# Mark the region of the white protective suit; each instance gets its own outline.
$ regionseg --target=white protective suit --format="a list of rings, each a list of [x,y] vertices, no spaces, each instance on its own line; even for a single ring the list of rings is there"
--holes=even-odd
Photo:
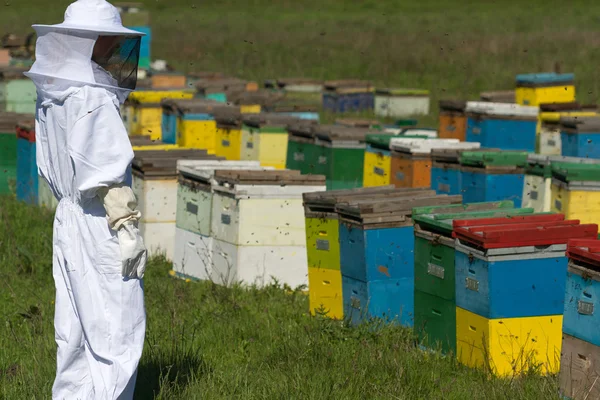
[[[55,334],[57,345],[57,372],[52,393],[53,399],[132,399],[139,360],[142,352],[146,323],[142,280],[146,259],[146,250],[137,228],[140,215],[132,190],[125,183],[133,156],[131,144],[119,114],[119,106],[135,86],[140,33],[123,28],[117,9],[104,0],[78,0],[67,8],[64,23],[56,25],[33,25],[38,35],[35,63],[26,75],[35,82],[38,91],[36,127],[38,172],[49,184],[59,203],[55,216],[53,238],[53,273],[56,287]],[[108,63],[102,66],[92,60],[98,37],[118,38],[120,44],[112,49],[118,53],[101,59]]]

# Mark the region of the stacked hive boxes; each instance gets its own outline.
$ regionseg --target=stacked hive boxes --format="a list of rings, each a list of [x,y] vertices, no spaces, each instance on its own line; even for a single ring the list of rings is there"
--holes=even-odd
[[[306,239],[308,270],[310,311],[313,315],[318,313],[336,319],[343,319],[343,299],[340,257],[339,222],[338,215],[335,210],[337,204],[343,202],[348,198],[356,199],[361,198],[367,198],[380,193],[390,193],[394,187],[390,185],[373,188],[366,188],[307,193],[303,195],[305,215]]]
[[[287,129],[288,135],[288,146],[286,158],[286,168],[299,171],[303,174],[316,174],[325,175],[325,168],[321,167],[326,164],[319,164],[319,155],[320,149],[316,144],[314,132],[315,124],[307,121],[299,121],[289,125]]]
[[[343,113],[373,110],[374,106],[374,90],[370,82],[357,80],[340,80],[338,81],[331,81],[325,82],[323,97],[323,109],[328,112],[337,113]]]
[[[199,99],[176,101],[176,121],[177,143],[181,147],[205,149],[210,154],[214,154],[217,150],[217,123],[215,119],[217,115],[239,115],[239,107],[222,104],[213,100]]]
[[[142,215],[139,225],[140,230],[150,254],[163,254],[172,261],[173,257],[177,203],[177,160],[181,159],[210,160],[216,160],[215,156],[208,155],[205,150],[195,150],[175,149],[167,151],[136,151],[134,160],[132,164],[133,170],[133,182],[132,187],[138,201],[138,207]]]
[[[128,98],[125,112],[131,117],[127,117],[127,127],[130,135],[149,135],[154,140],[162,140],[162,110],[161,101],[164,99],[191,99],[194,95],[193,90],[162,90],[158,91],[148,90],[142,90],[131,93]]]
[[[24,117],[23,115],[12,113],[0,112],[0,194],[7,194],[11,192],[11,187],[17,177],[17,139],[16,132],[19,119]]]
[[[431,153],[432,149],[479,149],[480,143],[474,143],[460,142],[456,139],[419,139],[401,138],[393,138],[390,143],[390,147],[392,150],[390,182],[397,187],[431,188],[431,165],[432,167]]]
[[[536,133],[538,113],[538,107],[528,106],[522,106],[514,104],[481,102],[468,102],[466,106],[467,118],[467,127],[466,140],[470,142],[480,142],[482,147],[497,148],[504,150],[517,150],[534,152],[536,145]]]
[[[414,208],[412,217],[415,223],[415,248],[414,252],[415,262],[415,330],[419,337],[422,344],[430,348],[438,348],[444,352],[456,354],[456,311],[455,282],[455,241],[452,237],[452,220],[480,218],[532,213],[533,209],[515,209],[513,203],[509,201],[501,202],[475,203],[462,205]]]
[[[581,225],[575,220],[567,221],[562,214],[551,215],[530,215],[483,219],[453,221],[454,236],[457,240],[455,249],[456,289],[456,321],[457,353],[459,361],[466,365],[483,367],[500,376],[517,375],[532,370],[545,374],[558,373],[564,303],[567,261],[565,254],[567,241],[571,238],[596,238],[598,225]]]
[[[560,124],[560,117],[589,117],[597,115],[597,107],[583,107],[576,103],[563,103],[561,104],[544,104],[540,105],[540,112],[539,116],[537,146],[536,150],[538,154],[547,155],[562,155],[561,125]]]
[[[340,255],[344,309],[344,316],[354,323],[373,318],[379,318],[407,326],[413,326],[414,298],[414,237],[411,217],[412,207],[448,204],[457,204],[461,202],[461,196],[436,196],[432,190],[406,189],[393,189],[385,192],[354,198],[349,197],[335,207],[340,219],[339,229]]]
[[[177,276],[187,279],[202,280],[214,280],[212,264],[213,242],[211,224],[213,194],[212,183],[214,175],[216,169],[223,170],[234,169],[257,170],[261,168],[257,161],[230,161],[208,160],[203,161],[193,160],[179,160],[177,164],[178,173],[176,222],[174,260],[174,271]]]
[[[249,160],[260,161],[262,166],[269,166],[278,169],[285,169],[288,149],[288,138],[287,127],[298,122],[296,118],[270,113],[263,113],[254,115],[246,115],[243,120],[244,124],[242,131],[241,160]]]
[[[600,117],[564,117],[560,119],[561,127],[561,144],[563,156],[574,157],[593,158],[600,159],[600,145],[598,145],[598,139],[600,132]]]
[[[0,111],[4,111],[25,114],[35,114],[36,110],[36,106],[37,90],[32,80],[23,75],[26,69],[15,67],[0,68]]]
[[[562,395],[573,400],[583,400],[600,398],[600,387],[597,383],[600,379],[600,333],[598,329],[599,321],[597,309],[600,305],[599,299],[600,289],[600,242],[596,240],[571,240],[569,244],[568,255],[569,259],[565,298],[565,308],[564,313],[562,351],[560,374],[560,386]]]
[[[35,125],[34,121],[20,121],[17,127],[17,170],[16,191],[17,199],[32,204],[37,204],[38,200],[38,172],[36,158],[36,146]]]
[[[342,125],[320,125],[315,128],[316,143],[320,148],[318,163],[320,164],[319,169],[323,168],[324,173],[327,179],[327,190],[345,189],[361,187],[363,183],[363,175],[365,151],[366,146],[365,141],[368,134],[378,133],[378,131],[371,130],[367,128],[361,128],[349,127]]]
[[[404,130],[400,129],[396,136],[392,136],[388,133],[381,134],[370,134],[366,136],[366,142],[367,146],[365,152],[364,159],[363,186],[367,187],[385,185],[390,184],[392,178],[391,174],[392,164],[392,152],[390,148],[391,140],[396,137],[401,137],[407,139],[422,139],[434,137],[438,133],[425,130],[412,130],[408,129]],[[414,132],[419,132],[423,135],[415,135]]]
[[[305,287],[308,283],[305,225],[302,201],[303,193],[325,190],[325,178],[317,175],[302,175],[297,171],[282,170],[272,171],[241,171],[237,170],[223,171],[217,170],[214,175],[211,226],[213,241],[212,263],[214,280],[221,284],[243,283],[261,286],[268,284],[273,280],[292,288]]]
[[[429,91],[421,89],[397,89],[385,88],[385,89],[376,89],[374,101],[375,114],[382,117],[394,117],[398,118],[416,115],[425,115],[429,114],[430,104]]]
[[[517,205],[521,205],[524,177],[524,167],[526,163],[527,153],[521,152],[496,151],[492,152],[484,151],[476,152],[464,151],[460,157],[462,194],[466,203],[472,203],[492,201],[511,200]]]
[[[450,100],[441,100],[439,103],[439,137],[444,138],[457,139],[461,141],[466,141],[467,117],[465,112],[466,106],[466,101]]]
[[[439,194],[446,194],[450,195],[461,194],[463,189],[462,184],[462,172],[463,168],[460,163],[460,157],[463,152],[468,151],[474,151],[467,148],[460,148],[463,143],[459,143],[459,148],[446,148],[432,149],[431,154],[431,188],[435,190]],[[496,151],[496,149],[480,149],[475,151]]]
[[[516,80],[516,103],[523,105],[537,106],[547,103],[569,103],[575,101],[575,97],[574,74],[540,73],[538,74],[527,74],[517,75]]]
[[[242,114],[240,113],[238,108],[233,108],[223,112],[218,112],[214,115],[216,123],[216,155],[223,157],[228,160],[232,161],[241,160],[242,138]]]
[[[585,163],[572,163],[568,161],[564,163],[556,163],[551,166],[552,170],[551,194],[552,192],[551,206],[553,211],[564,213],[569,219],[578,219],[585,223],[598,223],[600,220],[600,211],[599,207],[600,203],[600,164],[587,162]]]
[[[525,168],[525,177],[523,189],[522,203],[523,207],[530,207],[534,208],[536,212],[546,212],[552,210],[552,194],[551,190],[552,178],[552,166],[563,166],[567,167],[571,164],[586,164],[593,168],[594,163],[600,169],[600,160],[570,157],[552,156],[547,156],[535,154],[529,154],[527,158],[527,164]],[[569,219],[570,214],[566,214]]]

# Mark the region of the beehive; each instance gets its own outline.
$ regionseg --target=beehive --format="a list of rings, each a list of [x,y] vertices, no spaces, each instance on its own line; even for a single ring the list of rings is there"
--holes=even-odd
[[[297,171],[282,170],[272,171],[216,171],[213,184],[214,189],[211,223],[214,250],[213,255],[214,280],[222,284],[240,283],[261,285],[269,284],[274,277],[280,284],[286,284],[293,288],[308,284],[308,269],[307,262],[305,226],[302,198],[303,193],[325,190],[324,177],[312,175],[302,175]]]
[[[208,155],[205,150],[189,150],[182,149],[166,151],[136,151],[134,160],[132,164],[133,174],[133,181],[132,188],[138,201],[138,208],[143,216],[138,225],[150,254],[164,254],[168,259],[173,260],[177,201],[177,161],[181,159],[210,160],[216,160],[215,156]]]
[[[465,111],[466,105],[466,101],[441,100],[439,103],[439,138],[446,138],[457,139],[461,141],[466,141],[466,135],[467,119]]]
[[[162,140],[162,113],[161,100],[166,98],[175,99],[191,99],[193,96],[193,91],[187,90],[163,90],[159,91],[147,90],[142,90],[131,93],[127,101],[131,109],[130,113],[132,117],[129,126],[129,135],[150,135],[153,140]]]
[[[587,159],[583,158],[554,156],[548,156],[529,154],[525,171],[526,173],[524,182],[522,202],[523,207],[533,207],[537,212],[550,211],[552,208],[551,202],[552,198],[551,188],[552,178],[552,165],[575,164],[600,165],[600,160]]]
[[[545,103],[567,103],[575,101],[575,96],[574,75],[570,74],[541,73],[537,74],[527,74],[517,75],[516,80],[516,103],[523,105],[527,105],[536,106]]]
[[[232,161],[241,160],[242,136],[242,115],[236,109],[228,112],[218,112],[215,114],[216,128],[216,155],[224,157],[228,160]]]
[[[431,152],[432,149],[452,148],[459,149],[477,149],[481,145],[478,143],[461,143],[456,139],[419,139],[403,138],[402,137],[392,139],[390,145],[392,150],[391,171],[391,183],[398,187],[416,187],[431,188],[431,165],[432,167]]]
[[[382,117],[391,117],[398,118],[419,115],[425,115],[429,114],[430,104],[429,91],[421,89],[399,89],[385,88],[385,89],[376,89],[374,101],[375,114]]]
[[[374,194],[389,192],[394,189],[392,185],[375,188],[366,188],[308,193],[303,194],[305,222],[307,257],[309,272],[309,289],[310,311],[313,315],[319,312],[323,313],[327,311],[326,315],[331,318],[338,319],[343,319],[342,282],[340,259],[339,228],[338,214],[334,211],[336,204],[342,202],[347,198],[368,197]]]
[[[173,264],[176,276],[198,280],[212,280],[212,263],[213,241],[210,230],[213,194],[211,184],[216,169],[222,170],[243,168],[249,170],[261,169],[257,162],[210,160],[201,161],[197,160],[178,160],[177,165],[179,175],[177,189],[176,236]]]
[[[560,119],[561,129],[561,139],[562,155],[570,157],[579,157],[600,159],[600,144],[597,143],[600,136],[600,117],[563,117]]]
[[[597,163],[589,164],[556,163],[552,167],[552,175],[551,192],[552,196],[551,205],[553,211],[564,213],[569,219],[578,219],[585,223],[598,223],[600,220],[600,213],[599,209],[600,201],[600,176],[598,172],[599,167]]]
[[[599,303],[600,271],[600,243],[596,238],[589,240],[578,239],[570,241],[568,251],[569,262],[565,295],[565,307],[563,327],[563,348],[561,361],[560,382],[561,393],[572,399],[596,398],[600,392],[596,385],[600,371],[600,336],[597,329],[598,319],[597,308]]]
[[[523,373],[533,369],[544,374],[554,373],[558,371],[564,303],[564,294],[566,277],[564,273],[566,244],[570,238],[596,238],[598,230],[598,225],[579,225],[579,221],[565,220],[562,214],[544,214],[457,221],[453,222],[454,236],[457,240],[455,257],[457,318],[457,349],[459,361],[470,366],[484,366],[497,375],[504,376]]]
[[[0,111],[10,112],[24,114],[35,114],[36,110],[36,106],[37,90],[32,80],[22,74],[27,70],[24,68],[11,66],[0,68]]]
[[[436,196],[432,190],[394,189],[393,191],[375,194],[368,197],[348,198],[335,207],[340,217],[339,233],[343,296],[345,317],[355,324],[374,317],[407,326],[413,326],[414,300],[414,237],[411,217],[412,207],[421,206],[461,203],[461,196]]]
[[[199,99],[192,99],[194,100],[180,101],[176,102],[177,112],[177,142],[181,147],[203,149],[207,150],[209,154],[215,154],[217,149],[218,141],[216,116],[219,115],[226,119],[233,117],[234,120],[239,117],[240,111],[239,107],[222,104],[213,100]]]
[[[18,140],[16,135],[18,123],[20,119],[25,117],[24,115],[13,113],[0,112],[0,194],[6,194],[10,193],[11,186],[15,183],[17,176],[17,144]]]
[[[30,204],[37,204],[38,200],[38,172],[36,158],[36,146],[35,125],[33,120],[27,121],[20,121],[17,128],[17,158],[16,191],[17,199]]]
[[[359,112],[374,109],[374,89],[370,82],[357,80],[341,80],[337,81],[328,81],[324,83],[323,104],[323,109],[328,112],[335,113]]]
[[[496,151],[492,152],[486,151],[477,152],[465,151],[460,155],[462,195],[465,201],[469,203],[492,201],[510,200],[519,206],[522,202],[522,197],[524,177],[524,168],[528,153],[520,152]]]
[[[443,352],[456,354],[456,311],[455,288],[455,242],[452,236],[452,220],[457,219],[471,219],[532,213],[533,209],[515,209],[513,203],[509,201],[503,202],[475,203],[460,205],[414,208],[412,217],[415,224],[415,330],[423,344],[431,348],[439,347]]]
[[[522,106],[514,104],[483,102],[467,102],[466,108],[467,118],[467,126],[466,141],[471,142],[480,142],[482,147],[497,148],[504,150],[535,151],[536,143],[536,134],[538,111],[538,107],[528,106]]]
[[[358,128],[348,127],[341,125],[320,125],[315,128],[316,143],[321,149],[318,161],[323,167],[327,181],[327,190],[347,189],[361,187],[363,183],[363,178],[364,162],[366,143],[366,135],[379,132],[365,128]]]
[[[536,152],[543,155],[562,155],[562,150],[561,130],[560,117],[589,117],[598,115],[596,106],[583,106],[576,103],[561,103],[557,104],[544,104],[540,105],[540,110],[538,126],[538,134]]]
[[[276,82],[276,88],[283,91],[285,94],[287,99],[293,100],[297,100],[311,104],[320,107],[322,103],[323,82],[318,80],[303,78],[287,78],[285,79],[278,79]]]
[[[279,169],[284,169],[286,165],[286,160],[288,149],[288,138],[287,127],[291,124],[298,122],[298,119],[281,115],[268,113],[263,113],[256,115],[247,115],[244,119],[244,126],[242,132],[242,141],[241,160],[259,160],[262,166],[269,166]]]
[[[318,149],[315,142],[314,128],[316,124],[306,121],[299,121],[289,125],[287,129],[288,135],[288,145],[286,159],[286,168],[292,170],[297,170],[304,174],[324,174],[325,170],[319,170],[318,155]]]

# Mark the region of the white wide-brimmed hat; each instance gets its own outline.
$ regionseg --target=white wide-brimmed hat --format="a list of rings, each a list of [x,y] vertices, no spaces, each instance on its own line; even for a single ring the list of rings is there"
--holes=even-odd
[[[144,36],[144,33],[129,29],[123,26],[119,11],[116,7],[104,0],[77,0],[66,9],[63,23],[52,25],[46,25],[38,24],[31,26],[39,33],[54,31],[67,31],[92,32],[101,35],[111,36],[115,35],[132,36]]]

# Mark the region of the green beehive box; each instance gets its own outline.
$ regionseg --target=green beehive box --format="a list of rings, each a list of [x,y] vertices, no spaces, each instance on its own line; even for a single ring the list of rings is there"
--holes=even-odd
[[[431,347],[440,346],[444,353],[456,352],[455,255],[454,242],[452,238],[453,220],[458,219],[483,218],[524,214],[530,214],[534,212],[533,208],[525,209],[515,209],[512,201],[499,201],[458,205],[431,207],[422,207],[413,209],[413,219],[415,227],[415,329],[422,343],[426,346]]]
[[[461,153],[460,162],[462,165],[474,167],[502,167],[506,166],[517,167],[524,167],[527,163],[527,152],[507,151],[494,152],[476,151],[468,151]]]
[[[567,162],[557,162],[552,164],[552,176],[564,182],[596,182],[600,181],[600,164],[579,164]]]
[[[299,122],[288,126],[288,145],[286,161],[286,168],[299,171],[303,174],[314,174],[317,169],[318,161],[317,148],[313,131],[314,124],[308,122],[300,121]]]
[[[316,143],[320,148],[318,163],[325,167],[324,174],[327,180],[327,190],[348,189],[362,187],[363,180],[364,160],[364,156],[366,145],[366,136],[370,134],[375,134],[379,132],[366,128],[357,128],[340,125],[322,125],[315,128]]]

